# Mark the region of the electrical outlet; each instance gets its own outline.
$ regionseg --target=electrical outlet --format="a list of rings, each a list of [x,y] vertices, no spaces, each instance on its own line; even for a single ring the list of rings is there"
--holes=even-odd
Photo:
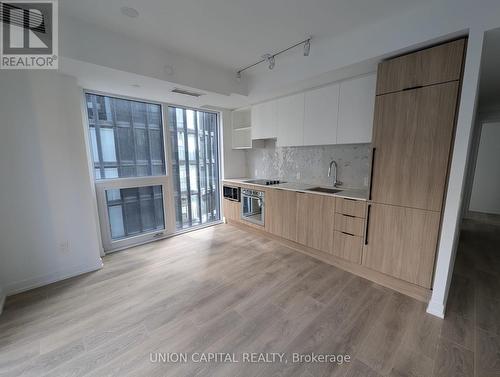
[[[298,172],[296,174],[296,179],[299,180],[300,180],[301,176],[301,174],[302,173]]]
[[[369,180],[367,176],[365,176],[364,179],[364,186],[368,186],[369,182]]]
[[[59,250],[61,254],[68,254],[70,252],[70,248],[69,241],[66,240],[59,243]]]
[[[254,177],[257,177],[258,175],[258,171],[256,168],[254,172]]]

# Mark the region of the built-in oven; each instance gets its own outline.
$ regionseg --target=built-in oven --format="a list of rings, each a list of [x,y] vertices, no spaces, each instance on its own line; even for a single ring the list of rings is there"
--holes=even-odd
[[[249,189],[241,189],[241,199],[242,203],[241,208],[241,219],[259,225],[264,226],[265,200],[265,193],[261,191]]]
[[[240,200],[240,189],[239,187],[235,187],[227,186],[224,185],[223,188],[223,197],[226,199],[239,202]]]

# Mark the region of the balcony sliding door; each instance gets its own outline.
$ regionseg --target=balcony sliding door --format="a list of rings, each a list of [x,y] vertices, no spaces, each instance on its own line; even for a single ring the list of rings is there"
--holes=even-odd
[[[218,117],[215,113],[177,107],[168,107],[168,119],[171,143],[174,196],[174,201],[176,217],[176,229],[180,230],[220,220],[219,175],[219,150]]]

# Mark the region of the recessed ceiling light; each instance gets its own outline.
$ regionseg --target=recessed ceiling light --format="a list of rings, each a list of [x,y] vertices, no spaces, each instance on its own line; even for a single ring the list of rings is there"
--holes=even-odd
[[[121,6],[120,10],[122,14],[131,18],[135,18],[139,16],[139,12],[134,8],[125,6]]]

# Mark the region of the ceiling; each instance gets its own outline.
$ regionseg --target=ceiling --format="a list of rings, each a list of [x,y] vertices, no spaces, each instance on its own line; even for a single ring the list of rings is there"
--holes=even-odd
[[[483,50],[481,71],[479,95],[479,106],[483,108],[500,108],[500,28],[486,32]]]
[[[314,39],[332,37],[351,31],[363,25],[375,23],[399,13],[406,12],[431,0],[253,0],[180,0],[176,1],[154,0],[133,1],[129,0],[62,0],[59,2],[62,15],[69,15],[87,23],[99,25],[108,29],[212,65],[236,70],[258,60],[262,54],[276,52],[306,38],[310,34],[313,38],[312,49],[314,49]],[[127,17],[119,11],[122,6],[135,8],[140,14],[135,18]]]
[[[219,108],[232,109],[248,105],[247,99],[243,96],[234,94],[229,96],[206,91],[202,97],[194,97],[171,92],[177,85],[164,80],[140,75],[128,72],[68,58],[62,57],[60,64],[61,71],[77,78],[79,86],[87,90],[101,92],[110,94],[126,96],[139,99],[156,101],[176,105],[187,106],[197,108]],[[185,89],[191,89],[183,86],[181,87]]]

